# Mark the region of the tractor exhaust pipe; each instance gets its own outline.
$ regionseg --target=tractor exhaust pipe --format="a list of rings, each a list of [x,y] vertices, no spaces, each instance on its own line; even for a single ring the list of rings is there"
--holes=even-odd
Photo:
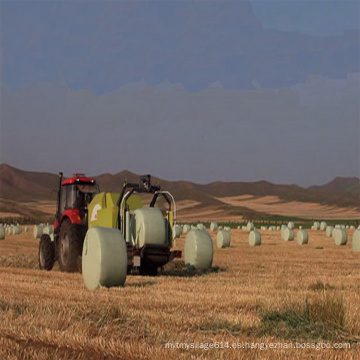
[[[57,196],[57,209],[56,216],[57,218],[60,214],[60,205],[61,199],[62,185],[63,173],[61,172],[60,171],[58,175],[59,177],[59,182]]]

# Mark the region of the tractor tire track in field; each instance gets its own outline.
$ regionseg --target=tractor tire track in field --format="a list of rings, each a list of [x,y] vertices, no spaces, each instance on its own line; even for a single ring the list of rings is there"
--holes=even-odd
[[[85,360],[89,359],[94,360],[135,360],[139,358],[135,357],[128,355],[122,357],[111,355],[107,355],[102,352],[97,352],[96,350],[89,347],[83,348],[77,348],[60,345],[53,343],[48,342],[34,339],[25,339],[13,334],[0,334],[0,348],[2,347],[1,344],[3,338],[11,342],[15,342],[28,352],[31,348],[33,354],[35,354],[41,350],[47,349],[47,353],[50,351],[55,355],[60,358],[68,359]],[[4,354],[6,356],[6,349]],[[2,355],[0,350],[0,356]]]

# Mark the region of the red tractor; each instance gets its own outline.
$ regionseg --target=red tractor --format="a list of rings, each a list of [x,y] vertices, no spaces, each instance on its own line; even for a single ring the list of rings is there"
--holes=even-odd
[[[61,271],[74,272],[81,270],[81,257],[83,244],[88,225],[88,206],[95,194],[99,193],[99,188],[95,180],[85,176],[85,174],[75,173],[72,178],[63,179],[63,173],[59,172],[59,185],[57,197],[57,211],[55,215],[54,232],[54,236],[53,241],[47,233],[41,236],[39,247],[39,265],[41,269],[47,270],[51,270],[56,260],[58,260]]]

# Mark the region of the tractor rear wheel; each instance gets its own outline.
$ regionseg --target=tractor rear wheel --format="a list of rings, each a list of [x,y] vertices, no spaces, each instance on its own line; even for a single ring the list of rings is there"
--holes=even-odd
[[[38,256],[39,266],[41,270],[45,270],[50,271],[53,267],[55,260],[55,245],[48,234],[43,234],[40,239]]]
[[[68,272],[75,272],[79,271],[79,259],[82,254],[82,250],[86,229],[86,227],[81,225],[73,224],[69,219],[65,219],[61,225],[58,243],[58,259],[61,271]]]

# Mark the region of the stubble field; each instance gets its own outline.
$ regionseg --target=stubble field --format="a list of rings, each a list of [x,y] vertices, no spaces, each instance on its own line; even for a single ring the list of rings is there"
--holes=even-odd
[[[354,253],[351,248],[352,230],[348,230],[349,240],[346,246],[337,247],[331,238],[327,238],[324,232],[309,230],[309,244],[304,246],[281,240],[279,231],[262,231],[262,246],[249,247],[247,232],[239,230],[231,230],[231,248],[217,249],[215,240],[215,252],[212,270],[205,273],[188,273],[182,261],[170,264],[156,277],[128,276],[124,288],[99,289],[93,293],[85,289],[81,274],[59,273],[57,266],[50,272],[37,270],[37,252],[38,240],[33,239],[31,226],[29,232],[11,236],[0,242],[0,359],[33,359],[37,360],[76,359],[260,359],[360,359],[360,253]],[[260,343],[281,345],[301,343],[350,343],[350,349],[267,349],[231,349],[232,344]],[[184,235],[176,241],[176,248],[183,249]],[[224,348],[205,350],[206,344]],[[183,348],[168,349],[169,344]],[[197,347],[186,350],[185,345]]]

